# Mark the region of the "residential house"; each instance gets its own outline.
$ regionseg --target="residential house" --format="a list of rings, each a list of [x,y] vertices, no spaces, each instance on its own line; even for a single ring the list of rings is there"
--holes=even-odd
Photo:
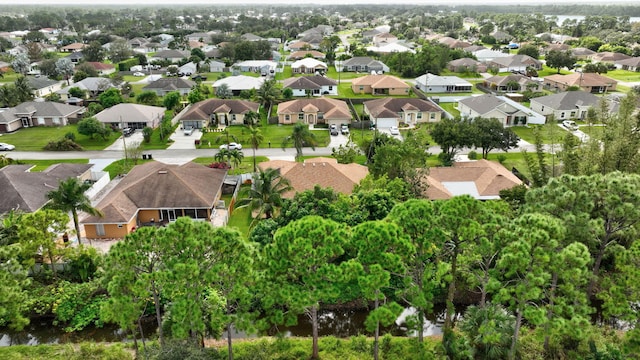
[[[115,72],[116,70],[114,65],[112,64],[103,63],[99,62],[86,62],[91,66],[97,71],[100,76],[103,76],[111,74]]]
[[[145,127],[156,128],[161,122],[165,114],[166,108],[132,103],[122,103],[113,106],[102,111],[94,116],[100,122],[110,126],[110,127],[122,129],[126,128],[139,129],[144,129]]]
[[[591,56],[592,62],[597,63],[601,62],[604,63],[613,64],[618,61],[628,59],[632,57],[623,53],[611,52],[600,52]]]
[[[372,39],[374,46],[379,47],[394,43],[398,41],[397,37],[387,32],[388,33],[382,33],[374,35]]]
[[[318,26],[308,29],[298,34],[298,37],[306,37],[312,35],[323,36],[321,37],[327,36],[333,34],[334,30],[333,26],[327,25],[318,25]]]
[[[182,60],[190,56],[188,52],[176,50],[169,49],[167,50],[163,50],[156,53],[150,58],[151,62],[156,61],[169,61],[173,63],[177,63]]]
[[[537,91],[542,91],[542,83],[535,81],[528,77],[520,74],[509,74],[511,75],[504,76],[496,75],[484,80],[483,84],[485,87],[498,92],[521,92],[526,90]]]
[[[449,37],[443,37],[438,40],[439,44],[443,44],[447,46],[452,49],[463,49],[468,47],[472,45],[471,43],[463,41]]]
[[[513,36],[505,32],[499,31],[497,31],[490,35],[493,36],[495,38],[498,43],[506,43],[512,40],[513,38]]]
[[[213,87],[214,91],[219,87],[224,84],[229,88],[234,96],[239,96],[242,91],[246,90],[259,89],[265,81],[265,77],[254,77],[243,75],[239,75],[235,76],[232,76],[220,79],[213,83]]]
[[[208,127],[213,127],[235,125],[240,125],[245,123],[244,116],[249,112],[257,113],[260,105],[258,103],[246,100],[230,99],[207,99],[191,105],[183,114],[180,118],[181,127],[185,128],[190,127],[196,129],[200,129]]]
[[[205,69],[208,65],[209,72],[217,73],[222,72],[224,72],[225,66],[226,65],[222,62],[210,60],[207,65],[206,61],[205,63],[201,65],[201,69],[204,65]]]
[[[12,132],[24,127],[45,126],[64,126],[79,119],[85,110],[84,107],[69,105],[55,102],[43,101],[29,101],[18,105],[15,107],[1,110],[0,115],[0,133],[5,133]]]
[[[431,167],[428,174],[421,180],[428,185],[424,195],[431,200],[444,200],[449,199],[455,196],[468,195],[480,200],[489,200],[500,199],[500,191],[512,188],[522,184],[522,181],[510,171],[498,163],[482,159],[477,161],[456,162],[450,167]]]
[[[471,45],[469,46],[462,49],[462,50],[466,52],[473,53],[473,52],[485,49],[487,48],[481,45]]]
[[[193,62],[188,62],[178,68],[178,74],[182,74],[188,76],[189,76],[198,72],[198,65]]]
[[[366,48],[368,52],[369,51],[380,54],[387,54],[403,52],[408,52],[413,54],[417,53],[410,46],[404,43],[397,42],[379,46],[370,46]]]
[[[312,49],[318,49],[320,45],[325,36],[318,33],[308,33],[308,34],[300,38],[301,42],[309,44],[311,50]]]
[[[79,43],[74,43],[67,45],[60,48],[60,51],[63,52],[69,53],[81,51],[88,46],[87,44]]]
[[[618,69],[637,72],[640,71],[640,57],[634,57],[626,59],[620,60],[614,62],[615,67]]]
[[[516,71],[521,72],[525,72],[528,68],[532,68],[538,70],[542,70],[542,62],[531,57],[527,55],[511,55],[509,56],[496,58],[487,62],[488,67],[497,69],[500,72]]]
[[[307,96],[338,95],[338,83],[334,80],[325,76],[316,75],[312,76],[308,76],[289,78],[284,80],[283,84],[283,88],[290,88],[293,92],[293,96]]]
[[[220,32],[213,31],[209,31],[211,32],[197,32],[190,34],[186,35],[185,37],[187,41],[197,41],[207,43],[211,43],[211,36],[216,34]]]
[[[386,75],[368,75],[363,77],[357,78],[352,80],[351,87],[352,91],[356,94],[390,95],[409,95],[410,86],[400,79],[394,76]]]
[[[32,89],[32,93],[35,98],[40,98],[45,97],[61,89],[65,81],[52,80],[46,77],[32,77],[28,76],[27,79],[29,85]]]
[[[246,33],[240,36],[241,40],[253,42],[262,41],[266,41],[266,39],[251,33]]]
[[[169,93],[177,91],[181,95],[187,95],[193,88],[196,84],[195,82],[187,79],[176,77],[168,77],[164,78],[160,78],[150,83],[142,88],[143,91],[151,91],[155,92],[159,96],[164,96]]]
[[[361,41],[364,43],[370,42],[372,41],[374,36],[380,34],[380,31],[375,29],[368,29],[370,30],[365,30],[361,31]]]
[[[342,71],[353,72],[361,72],[370,73],[375,71],[377,73],[384,73],[389,72],[389,67],[380,61],[374,59],[370,57],[353,57],[353,58],[346,60],[342,62]]]
[[[210,59],[218,59],[221,57],[220,50],[220,49],[216,47],[206,51],[205,52],[205,56]]]
[[[443,115],[443,110],[431,100],[426,100],[415,98],[392,98],[391,97],[366,101],[363,103],[364,107],[364,113],[369,115],[371,121],[379,128],[387,128],[404,124],[412,126],[422,123],[428,123],[439,122]]]
[[[234,69],[238,69],[243,72],[250,72],[259,73],[263,76],[274,76],[278,65],[277,62],[269,60],[248,60],[239,62],[231,66]]]
[[[339,193],[348,195],[352,193],[355,185],[359,184],[362,179],[368,175],[368,167],[356,163],[346,164],[339,164],[335,158],[319,157],[307,159],[303,162],[299,162],[282,160],[273,160],[259,163],[258,166],[263,170],[270,168],[279,170],[281,176],[288,180],[293,189],[282,194],[283,198],[293,198],[296,193],[314,189],[317,185],[322,188],[330,188]]]
[[[49,201],[47,193],[58,188],[59,182],[70,178],[77,178],[81,180],[92,180],[91,168],[94,164],[84,164],[60,163],[49,166],[45,171],[30,171],[35,165],[8,165],[0,168],[0,189],[2,189],[2,196],[0,196],[0,215],[12,211],[17,211],[31,213],[43,208]]]
[[[210,221],[217,211],[216,207],[221,197],[223,185],[227,170],[211,168],[191,162],[181,165],[175,165],[152,161],[135,167],[95,206],[104,216],[89,216],[82,219],[81,223],[84,227],[87,238],[99,239],[122,238],[141,226],[154,226],[166,224],[184,216],[201,221]]]
[[[83,60],[84,56],[82,52],[80,51],[76,51],[78,52],[74,52],[67,56],[65,58],[69,59],[72,63],[77,64]]]
[[[309,43],[304,41],[295,41],[289,43],[285,45],[285,50],[292,51],[292,52],[296,51],[305,50],[315,49],[316,47]]]
[[[113,88],[120,88],[120,85],[117,86],[113,84],[111,80],[103,77],[89,77],[77,82],[76,82],[71,85],[55,92],[60,95],[62,100],[65,100],[69,98],[69,89],[76,87],[87,92],[87,95],[92,98],[95,98],[102,93],[108,89]]]
[[[296,61],[291,64],[292,73],[297,74],[314,74],[318,73],[322,74],[326,73],[328,69],[327,64],[318,60],[311,58],[304,58],[301,60]]]
[[[325,54],[315,50],[299,50],[301,51],[296,51],[291,53],[288,57],[291,60],[298,60],[303,59],[309,57],[318,60],[324,60],[325,58]]]
[[[470,58],[460,58],[462,59],[453,60],[447,63],[447,69],[453,72],[463,73],[470,72],[487,72],[487,66],[481,62]]]
[[[474,52],[472,53],[476,58],[479,61],[483,63],[487,63],[496,59],[503,57],[507,57],[511,56],[510,54],[499,51],[488,49],[485,48]]]
[[[508,126],[532,124],[545,124],[545,117],[504,96],[498,96],[490,94],[484,94],[480,96],[474,96],[463,99],[458,102],[458,109],[462,117],[472,119],[480,117],[485,118],[494,118],[500,121],[504,126]]]
[[[559,51],[563,52],[566,51],[571,50],[571,48],[568,44],[558,43],[553,43],[543,48],[543,53],[547,54],[551,51]]]
[[[580,72],[566,75],[555,74],[545,77],[543,81],[545,87],[557,91],[566,91],[571,87],[578,87],[584,91],[594,93],[601,93],[609,91],[616,91],[617,81],[602,75],[595,73],[588,73]]]
[[[415,79],[416,87],[422,91],[428,93],[445,93],[468,92],[472,92],[473,85],[467,81],[455,76],[440,76],[429,73],[427,73]]]
[[[598,106],[602,98],[591,93],[583,91],[569,91],[546,96],[533,98],[530,101],[530,108],[535,111],[547,117],[553,115],[555,119],[559,121],[564,120],[580,120],[585,119],[589,108]]]
[[[333,124],[338,126],[342,124],[350,124],[352,116],[348,106],[345,101],[329,98],[310,98],[306,99],[300,99],[279,103],[277,112],[279,124],[292,124],[298,122],[302,122],[306,124]]]
[[[587,48],[584,48],[580,47],[578,48],[574,48],[570,50],[572,55],[573,56],[578,60],[591,60],[592,56],[596,54],[596,52]]]

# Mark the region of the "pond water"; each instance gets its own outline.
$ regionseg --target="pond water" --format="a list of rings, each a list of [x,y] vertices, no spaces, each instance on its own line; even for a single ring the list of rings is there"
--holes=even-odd
[[[32,322],[24,331],[18,332],[0,328],[0,346],[72,343],[85,341],[100,342],[110,342],[133,341],[127,334],[116,326],[106,326],[102,328],[90,328],[76,333],[67,333],[61,328],[53,325],[49,322]],[[364,322],[368,314],[367,310],[347,310],[320,311],[319,316],[319,332],[320,336],[350,337],[362,334],[367,335],[373,335],[365,330]],[[285,336],[310,337],[312,333],[310,319],[304,315],[299,317],[297,325],[287,327],[283,326],[275,327],[267,331],[267,335],[275,335],[279,333]],[[393,325],[383,329],[380,333],[389,333],[395,336],[416,336],[417,332],[408,330],[405,323],[407,316],[415,314],[415,308],[406,308]],[[438,315],[426,319],[423,333],[426,336],[442,334],[441,328],[444,314],[443,308],[436,309]],[[154,337],[156,332],[155,322],[149,321],[143,324],[144,337]],[[232,338],[244,338],[257,336],[234,331]],[[224,332],[222,338],[227,338]]]

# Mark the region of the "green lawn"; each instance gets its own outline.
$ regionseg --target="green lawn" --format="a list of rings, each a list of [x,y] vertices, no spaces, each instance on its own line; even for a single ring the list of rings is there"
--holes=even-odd
[[[102,150],[113,143],[119,137],[119,133],[112,133],[109,139],[105,140],[99,139],[92,139],[87,136],[78,133],[76,124],[58,127],[46,127],[42,126],[20,129],[19,131],[9,134],[3,134],[1,141],[15,145],[17,151],[42,151],[45,146],[51,141],[56,141],[64,137],[68,133],[73,133],[75,136],[75,142],[82,146],[86,150]]]
[[[599,139],[600,141],[603,137],[604,131],[604,126],[592,126],[584,125],[579,127],[580,131],[584,132],[586,134],[591,138]]]
[[[240,167],[235,168],[230,171],[230,174],[240,174],[249,173],[253,172],[253,164],[252,149],[243,149],[243,153],[245,156],[239,166]],[[204,165],[208,165],[212,163],[216,162],[215,157],[200,157],[193,160],[193,162]],[[269,159],[265,156],[256,156],[256,164],[267,161]]]
[[[239,232],[248,237],[250,231],[250,227],[252,219],[250,215],[249,209],[245,207],[246,208],[234,209],[228,221],[227,226],[231,228],[236,228]]]
[[[117,175],[124,174],[128,173],[135,165],[139,165],[151,161],[156,161],[154,160],[144,160],[140,159],[135,163],[131,160],[120,159],[120,160],[115,161],[110,164],[104,168],[104,172],[105,171],[109,173],[111,179],[115,178]]]
[[[543,69],[538,71],[538,77],[544,77],[546,76],[558,74],[558,69],[547,67],[549,66],[543,65]],[[566,75],[571,73],[571,71],[566,70],[562,68],[559,74],[562,75]]]
[[[446,111],[450,114],[455,117],[459,117],[460,116],[460,112],[459,111],[456,107],[456,103],[450,102],[452,103],[439,103],[440,106]]]
[[[384,97],[380,95],[364,94],[361,93],[355,94],[351,88],[351,83],[342,82],[342,83],[338,85],[338,96],[329,96],[327,97],[354,98],[376,99]],[[391,97],[398,98],[412,98],[416,97],[411,90],[408,95],[394,95]]]
[[[88,164],[89,159],[58,159],[56,160],[20,160],[19,163],[22,164],[30,164],[35,166],[29,171],[36,172],[40,172],[48,168],[49,166],[61,163],[85,164]]]
[[[619,81],[631,82],[635,82],[640,81],[640,72],[634,72],[626,70],[611,70],[606,73],[601,75],[612,78]]]
[[[293,125],[269,125],[260,127],[264,139],[258,148],[280,148],[283,141],[287,136],[291,135]],[[228,137],[229,142],[236,141],[240,143],[246,148],[245,152],[250,150],[249,143],[249,130],[244,126],[238,125],[228,126],[230,136]],[[219,145],[227,142],[227,136],[217,132],[208,132],[203,134],[199,148],[217,148]],[[324,147],[328,145],[330,140],[329,132],[325,129],[321,129],[312,131],[316,138],[318,147]],[[292,143],[287,146],[292,148]]]
[[[562,138],[566,135],[566,131],[554,124],[547,124],[543,125],[515,126],[510,128],[522,139],[532,144],[535,144],[534,128],[537,127],[541,128],[542,140],[543,144],[550,144],[554,143],[554,138],[556,144],[560,144],[562,142]]]

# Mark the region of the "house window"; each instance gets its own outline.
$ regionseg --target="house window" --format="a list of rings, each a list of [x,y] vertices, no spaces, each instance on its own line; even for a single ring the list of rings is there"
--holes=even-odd
[[[564,118],[565,117],[565,113],[563,111],[560,115],[560,118]]]
[[[418,120],[419,119],[422,119],[422,112],[418,112],[416,116]]]
[[[38,125],[45,125],[45,121],[44,118],[40,117],[38,117],[37,120]]]
[[[570,118],[571,116],[572,118],[576,116],[576,112],[574,111],[573,110],[570,114]]]
[[[96,231],[96,235],[99,236],[103,236],[105,235],[105,231],[104,226],[103,224],[96,224],[95,227]]]
[[[232,114],[231,117],[233,122],[234,121],[236,120],[236,114]]]
[[[364,90],[364,86],[361,85],[359,88],[359,90],[362,90],[360,91]]]
[[[60,118],[58,117],[54,117],[53,120],[53,124],[58,125],[60,124]]]
[[[544,112],[544,106],[541,106],[541,111]]]
[[[298,114],[298,120],[304,120],[304,115],[305,114],[302,113]]]
[[[290,120],[290,115],[285,115],[285,121],[289,122]]]
[[[208,214],[207,209],[197,209],[196,212],[196,218],[201,219],[206,219],[208,218]]]
[[[434,113],[430,113],[430,119],[435,119],[436,118],[436,114]]]
[[[333,90],[333,86],[328,86],[328,90],[331,91]]]
[[[119,228],[123,228],[123,225],[122,224],[118,224],[117,227]]]

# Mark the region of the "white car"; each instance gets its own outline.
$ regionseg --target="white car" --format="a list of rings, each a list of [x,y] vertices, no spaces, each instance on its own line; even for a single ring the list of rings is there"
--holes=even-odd
[[[220,146],[220,150],[228,149],[229,150],[240,150],[242,149],[242,145],[239,143],[232,142],[228,144],[224,144]]]
[[[578,130],[578,126],[574,121],[568,120],[566,120],[562,122],[562,125],[566,128],[571,131],[575,131]]]
[[[4,143],[0,143],[0,151],[11,151],[15,149],[15,146],[10,144]]]
[[[391,135],[399,135],[400,133],[398,127],[394,126],[390,127],[389,131]]]
[[[138,77],[142,77],[146,76],[146,74],[142,72],[135,72],[131,75]]]

